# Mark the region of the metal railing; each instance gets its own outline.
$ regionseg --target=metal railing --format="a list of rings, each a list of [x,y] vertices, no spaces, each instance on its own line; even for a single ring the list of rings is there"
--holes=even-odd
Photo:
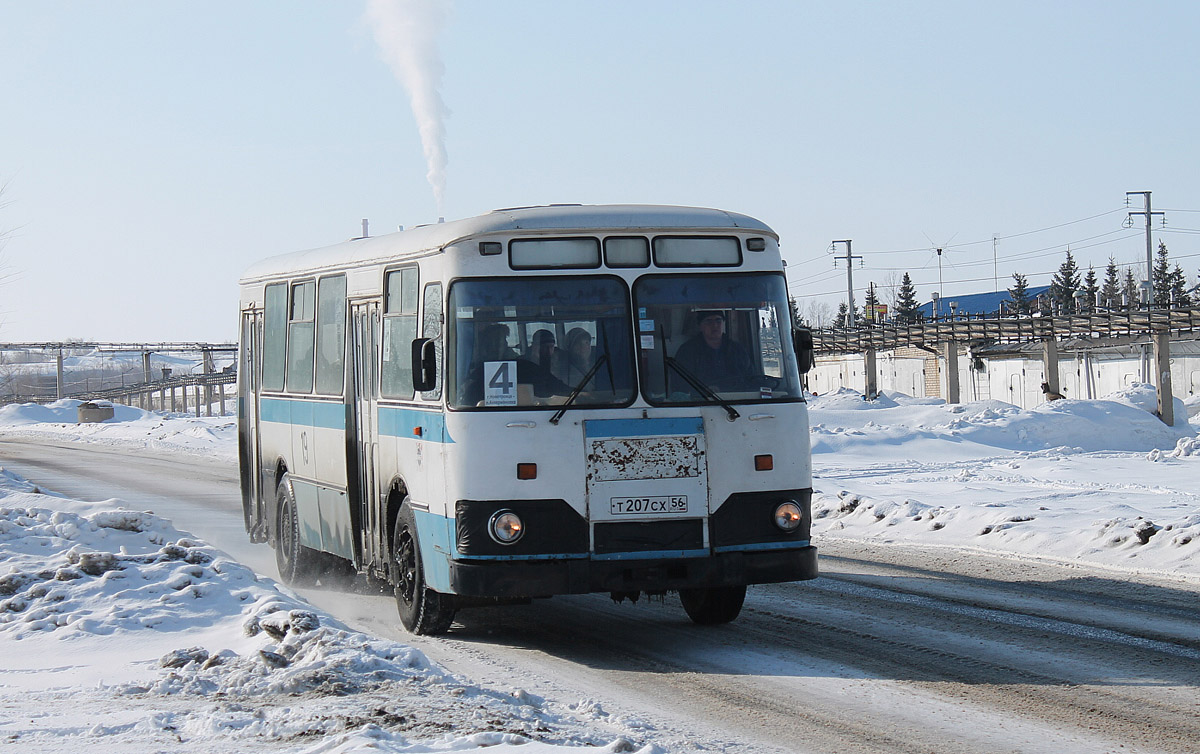
[[[814,348],[819,353],[857,353],[868,349],[885,350],[905,346],[923,347],[948,341],[982,341],[1011,343],[1041,341],[1071,336],[1080,337],[1109,337],[1138,334],[1200,332],[1200,308],[1176,308],[1101,312],[1082,314],[1015,316],[957,316],[913,324],[877,323],[864,323],[854,328],[822,328],[813,330]]]
[[[64,394],[64,398],[84,400],[108,400],[112,402],[144,409],[213,416],[216,406],[218,416],[226,414],[226,403],[234,401],[235,393],[227,390],[227,386],[236,383],[237,376],[234,370],[219,372],[181,376],[105,389],[75,391]],[[44,403],[58,400],[56,395],[10,395],[0,396],[0,405],[15,403]]]

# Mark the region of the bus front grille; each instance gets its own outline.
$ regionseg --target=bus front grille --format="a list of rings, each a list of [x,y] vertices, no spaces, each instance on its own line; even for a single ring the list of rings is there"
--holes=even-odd
[[[682,519],[676,520],[637,522],[601,522],[594,525],[594,553],[599,554],[691,550],[704,548],[702,519]]]

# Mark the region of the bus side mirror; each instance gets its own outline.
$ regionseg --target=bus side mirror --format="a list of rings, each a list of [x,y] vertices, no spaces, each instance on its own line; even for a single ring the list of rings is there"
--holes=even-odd
[[[419,338],[412,341],[412,369],[414,390],[418,392],[426,392],[436,389],[436,370],[437,364],[435,342],[428,338]]]
[[[798,363],[799,371],[802,374],[807,373],[815,363],[814,341],[811,330],[804,328],[796,328],[793,333],[794,341],[794,348]]]

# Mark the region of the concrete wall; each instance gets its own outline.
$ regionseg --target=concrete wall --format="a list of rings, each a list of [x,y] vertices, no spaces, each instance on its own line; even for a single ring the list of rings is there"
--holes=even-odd
[[[925,356],[898,356],[893,352],[878,352],[877,357],[877,376],[879,389],[900,392],[918,397],[926,397]],[[810,391],[821,394],[844,387],[863,392],[865,381],[863,358],[860,353],[831,356],[818,356],[816,365],[808,375]]]
[[[982,358],[982,369],[975,369],[976,361],[963,349],[958,359],[961,402],[996,399],[1028,409],[1045,401],[1039,385],[1046,379],[1041,356],[1011,356]],[[1150,382],[1146,361],[1149,347],[1131,346],[1115,352],[1059,350],[1059,387],[1068,398],[1098,398],[1128,387],[1134,383]],[[877,354],[879,389],[923,397],[943,395],[945,389],[944,360],[941,356],[925,358],[918,349],[905,349],[904,356],[892,351]],[[816,365],[808,376],[810,390],[820,394],[843,387],[863,392],[865,380],[862,355],[849,355],[818,355]],[[1171,374],[1174,397],[1179,398],[1200,394],[1200,341],[1172,342]]]

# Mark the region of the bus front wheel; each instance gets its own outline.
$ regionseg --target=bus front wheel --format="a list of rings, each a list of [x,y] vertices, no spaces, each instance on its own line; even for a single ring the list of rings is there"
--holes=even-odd
[[[289,585],[298,586],[310,586],[316,582],[318,571],[318,553],[302,545],[300,541],[300,524],[296,504],[289,477],[285,474],[281,479],[277,492],[278,527],[275,548],[277,566],[282,580]]]
[[[681,589],[679,593],[684,610],[694,623],[702,625],[713,625],[731,622],[738,616],[743,605],[746,593],[746,586],[739,586]]]
[[[450,628],[455,612],[451,597],[428,588],[425,580],[414,516],[411,509],[406,504],[397,516],[393,539],[393,580],[398,611],[402,624],[409,632],[419,635],[434,635],[444,633]]]

